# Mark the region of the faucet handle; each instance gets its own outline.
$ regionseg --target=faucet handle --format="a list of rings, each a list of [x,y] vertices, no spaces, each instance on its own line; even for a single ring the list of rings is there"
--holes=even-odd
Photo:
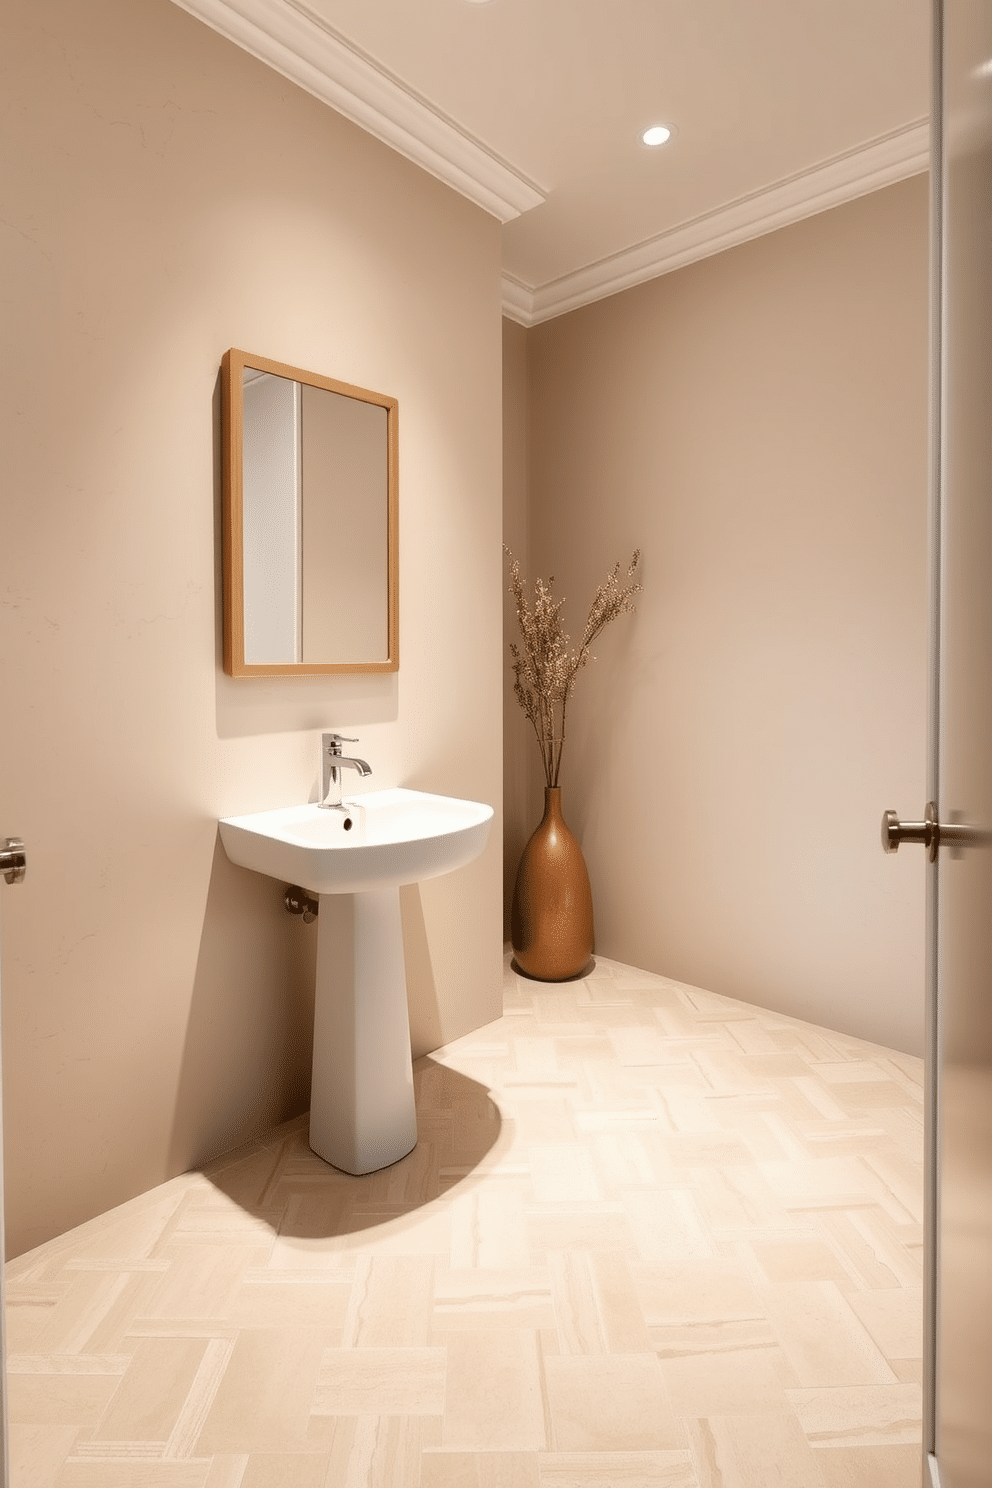
[[[341,754],[340,745],[345,742],[353,743],[358,742],[358,738],[352,738],[347,736],[343,736],[335,732],[324,732],[322,735],[322,748],[328,748],[332,754]]]

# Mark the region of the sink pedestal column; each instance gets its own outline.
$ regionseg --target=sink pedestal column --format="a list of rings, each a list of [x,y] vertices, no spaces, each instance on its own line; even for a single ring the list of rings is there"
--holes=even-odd
[[[322,1158],[347,1173],[362,1174],[388,1166],[408,1153],[416,1143],[417,1135],[399,888],[319,896],[314,1038],[309,1146]]]

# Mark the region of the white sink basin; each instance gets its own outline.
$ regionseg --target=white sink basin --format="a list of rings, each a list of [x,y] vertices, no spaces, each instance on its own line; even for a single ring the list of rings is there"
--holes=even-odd
[[[355,893],[418,882],[462,867],[480,854],[486,845],[493,817],[493,807],[481,803],[405,789],[390,789],[363,794],[345,811],[323,809],[314,804],[293,806],[220,820],[220,833],[227,856],[236,864],[319,893]]]
[[[397,1161],[415,1146],[417,1136],[399,887],[443,874],[469,863],[484,850],[494,813],[486,804],[402,789],[367,792],[345,811],[321,809],[315,804],[290,807],[220,820],[220,834],[228,858],[236,864],[320,894],[309,1144],[321,1157],[350,1174],[368,1173]]]

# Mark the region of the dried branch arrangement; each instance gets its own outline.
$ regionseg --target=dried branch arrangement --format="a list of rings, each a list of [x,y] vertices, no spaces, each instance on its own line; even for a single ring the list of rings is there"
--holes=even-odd
[[[619,561],[596,591],[577,651],[570,649],[570,638],[564,631],[562,611],[564,600],[553,597],[553,578],[536,580],[533,605],[527,601],[519,565],[509,548],[504,548],[510,560],[510,592],[513,596],[523,647],[511,643],[515,696],[534,728],[542,758],[547,786],[558,787],[567,708],[578,673],[593,657],[590,648],[603,629],[621,614],[634,611],[633,597],[643,586],[632,582],[640,559],[640,549],[634,552],[622,583]]]

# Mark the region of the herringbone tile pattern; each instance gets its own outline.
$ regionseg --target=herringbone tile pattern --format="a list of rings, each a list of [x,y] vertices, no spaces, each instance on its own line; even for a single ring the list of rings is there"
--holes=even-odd
[[[8,1335],[14,1488],[767,1488],[917,1488],[920,1461],[922,1072],[920,1061],[602,959],[585,980],[557,986],[529,983],[507,970],[503,1019],[418,1062],[419,1143],[407,1159],[361,1180],[336,1173],[308,1150],[304,1118],[194,1174],[184,1175],[8,1265]]]

